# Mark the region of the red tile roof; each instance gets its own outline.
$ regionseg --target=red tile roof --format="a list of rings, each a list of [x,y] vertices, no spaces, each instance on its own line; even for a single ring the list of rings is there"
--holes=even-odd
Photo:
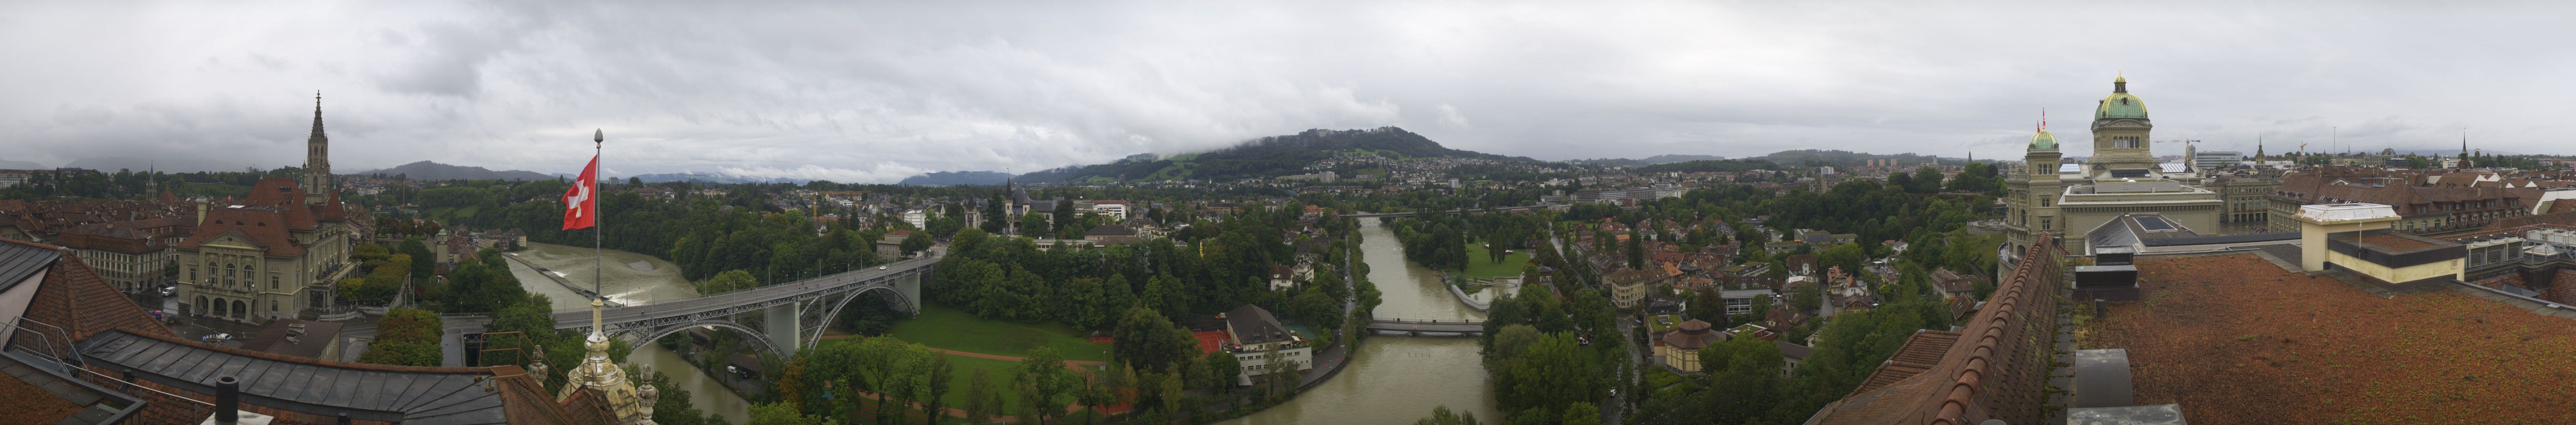
[[[2063,281],[2059,262],[2035,260],[2063,256],[2056,239],[2041,234],[2022,258],[2035,259],[2022,262],[1982,309],[1956,333],[1926,330],[1917,333],[1851,394],[1822,408],[1807,423],[1928,424],[1967,425],[1991,418],[2011,423],[2039,423],[2044,413],[2040,405],[2045,391],[2049,358],[2044,355],[2055,332],[2053,292]]]
[[[62,255],[51,265],[23,314],[24,318],[62,328],[70,341],[78,341],[100,332],[123,328],[135,329],[130,332],[175,336],[172,332],[153,320],[146,311],[101,278],[81,260],[67,253]],[[52,249],[62,249],[56,246],[0,238],[0,242]],[[14,346],[27,346],[35,341],[22,333],[7,343]]]

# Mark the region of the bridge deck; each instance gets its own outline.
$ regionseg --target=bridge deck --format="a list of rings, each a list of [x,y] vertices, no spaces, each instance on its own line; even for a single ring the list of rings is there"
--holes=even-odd
[[[1474,321],[1424,321],[1393,319],[1373,320],[1366,329],[1375,330],[1413,332],[1440,332],[1473,333],[1484,331],[1482,322]]]
[[[758,305],[840,289],[843,285],[880,280],[886,277],[916,273],[937,263],[940,258],[934,256],[902,260],[888,264],[884,270],[870,268],[809,279],[728,292],[702,297],[602,309],[602,320],[611,326],[655,319],[696,315],[749,305]],[[443,317],[443,327],[450,333],[474,334],[483,332],[492,317],[485,315],[459,315]],[[558,311],[554,313],[557,329],[587,328],[591,326],[590,310],[585,309]]]

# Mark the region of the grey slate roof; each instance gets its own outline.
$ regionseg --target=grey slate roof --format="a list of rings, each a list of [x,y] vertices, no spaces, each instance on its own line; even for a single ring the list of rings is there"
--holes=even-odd
[[[1229,324],[1232,331],[1236,333],[1235,337],[1243,344],[1253,344],[1265,342],[1289,340],[1289,333],[1269,311],[1255,305],[1247,304],[1225,314],[1225,319]]]
[[[59,251],[26,244],[10,243],[0,243],[0,291],[5,291],[25,281],[32,276],[47,269],[61,255]]]
[[[476,378],[490,376],[484,373],[393,370],[334,363],[286,361],[238,354],[117,331],[99,333],[82,342],[81,355],[89,361],[110,365],[111,369],[131,368],[138,378],[205,394],[214,394],[213,384],[219,375],[237,375],[245,403],[321,415],[349,412],[356,419],[396,422],[411,425],[508,424],[501,395]]]

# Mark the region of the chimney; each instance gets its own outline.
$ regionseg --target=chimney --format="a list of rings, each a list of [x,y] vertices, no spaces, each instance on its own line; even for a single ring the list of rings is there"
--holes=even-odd
[[[197,214],[195,223],[192,225],[199,226],[203,226],[204,220],[209,208],[209,201],[201,199],[197,203]]]
[[[224,375],[217,378],[215,411],[213,420],[216,424],[225,425],[239,424],[239,387],[237,377],[230,375]]]
[[[199,425],[270,425],[275,417],[258,413],[241,411],[239,378],[231,375],[225,375],[217,378],[215,386],[216,398],[213,408],[216,411]]]

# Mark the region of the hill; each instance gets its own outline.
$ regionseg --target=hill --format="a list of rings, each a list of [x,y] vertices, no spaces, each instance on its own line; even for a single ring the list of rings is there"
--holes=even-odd
[[[1648,165],[1630,170],[1639,173],[1683,172],[1738,172],[1761,169],[1766,170],[1782,170],[1782,168],[1770,161],[1761,159],[1741,159],[1737,160],[1704,160]]]
[[[1942,158],[1935,156],[1909,153],[1893,154],[1875,154],[1836,150],[1807,149],[1783,151],[1760,157],[1746,158],[1766,160],[1784,166],[1828,166],[1845,167],[1862,166],[1866,164],[1866,160],[1895,160],[1899,164],[1915,164],[1939,161],[1945,164],[1966,161],[1961,158]]]
[[[999,185],[1005,182],[1011,175],[1003,172],[983,171],[957,171],[955,172],[934,172],[917,175],[902,180],[899,184],[904,185],[937,186],[968,185]]]
[[[391,168],[362,172],[353,174],[381,174],[389,176],[399,174],[415,180],[552,180],[555,176],[536,172],[519,170],[496,171],[480,167],[448,165],[427,161],[420,161]]]
[[[808,181],[788,178],[767,178],[740,176],[719,173],[687,172],[685,173],[666,173],[644,174],[633,176],[645,183],[656,183],[682,181],[692,181],[725,184],[764,183],[787,183],[802,184]]]
[[[124,157],[95,157],[75,159],[63,167],[90,169],[110,173],[121,170],[130,170],[134,172],[143,172],[147,170],[157,170],[163,172],[239,172],[251,168],[249,164],[233,163],[191,156],[175,155],[166,157],[146,158]],[[291,165],[300,165],[300,162]]]
[[[1304,167],[1342,152],[1363,151],[1394,158],[1482,158],[1499,160],[1537,162],[1530,158],[1505,156],[1448,148],[1417,134],[1393,126],[1365,130],[1309,130],[1292,135],[1272,136],[1247,141],[1231,147],[1203,153],[1176,155],[1160,158],[1140,154],[1106,164],[1067,167],[1023,174],[1017,178],[1032,181],[1128,180],[1177,180],[1186,179],[1223,180],[1247,178],[1264,178],[1304,173]]]
[[[1727,159],[1723,156],[1680,154],[1663,154],[1640,159],[1613,158],[1569,160],[1565,162],[1612,166],[1641,166],[1696,161],[1713,161]]]

